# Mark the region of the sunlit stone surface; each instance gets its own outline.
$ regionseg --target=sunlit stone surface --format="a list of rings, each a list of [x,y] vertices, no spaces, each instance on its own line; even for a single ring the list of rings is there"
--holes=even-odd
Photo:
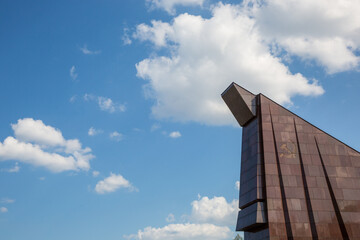
[[[360,153],[299,117],[261,94],[255,95],[242,88],[233,82],[221,95],[238,122],[243,127],[239,206],[241,210],[238,215],[237,231],[245,231],[245,240],[254,239],[360,239]]]

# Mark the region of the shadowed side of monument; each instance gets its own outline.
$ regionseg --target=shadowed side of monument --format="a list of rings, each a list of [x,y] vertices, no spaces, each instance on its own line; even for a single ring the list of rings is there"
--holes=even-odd
[[[245,231],[245,239],[360,239],[360,153],[321,130],[261,94],[255,95],[237,85],[233,82],[222,95],[225,102],[242,128],[243,126],[242,141],[240,187],[239,206],[240,210],[238,216],[237,231]]]
[[[239,207],[243,211],[239,211],[236,231],[246,231],[245,235],[246,239],[253,235],[262,236],[266,239],[268,236],[268,230],[260,231],[267,228],[267,217],[265,201],[264,174],[264,170],[263,157],[261,147],[261,134],[259,117],[260,115],[260,109],[258,106],[259,97],[235,84],[231,84],[227,90],[222,95],[224,100],[240,125],[243,127],[242,138],[241,173],[240,184]]]

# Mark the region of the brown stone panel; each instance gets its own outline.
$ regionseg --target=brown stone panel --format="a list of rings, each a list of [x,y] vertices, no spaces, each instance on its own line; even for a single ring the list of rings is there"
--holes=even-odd
[[[261,94],[254,96],[241,89],[237,93],[243,94],[246,104],[242,104],[242,109],[247,104],[248,108],[246,112],[252,111],[254,117],[243,125],[243,137],[241,167],[241,186],[239,204],[243,209],[239,214],[238,223],[239,229],[245,230],[245,240],[272,239],[295,239],[299,240],[312,239],[360,239],[360,153],[299,117]],[[241,118],[241,111],[232,103],[232,110]],[[259,218],[262,225],[259,228],[257,216],[265,216]]]

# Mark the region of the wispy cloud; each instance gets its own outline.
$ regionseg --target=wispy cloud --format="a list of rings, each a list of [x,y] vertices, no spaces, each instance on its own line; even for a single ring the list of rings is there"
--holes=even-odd
[[[174,222],[175,221],[175,217],[174,214],[171,213],[167,216],[166,221],[170,223],[170,222]]]
[[[174,138],[180,138],[182,136],[180,132],[178,131],[174,131],[170,133],[169,136],[169,137]]]
[[[6,172],[12,173],[16,173],[19,172],[20,168],[18,164],[19,163],[15,163],[15,166],[11,168],[7,169],[1,169],[1,171]]]
[[[0,201],[0,203],[9,204],[13,203],[16,201],[14,199],[6,198],[2,198]]]
[[[137,191],[137,189],[127,180],[121,175],[120,174],[116,174],[110,173],[110,176],[98,182],[95,187],[95,191],[99,194],[102,194],[114,192],[119,189],[124,188],[128,189],[131,191]]]
[[[172,15],[176,14],[175,6],[202,6],[205,0],[146,0],[146,2],[150,7],[150,9],[154,9],[156,8],[165,10],[167,12]]]
[[[240,190],[240,181],[236,181],[235,184],[235,189]]]
[[[101,129],[96,129],[92,127],[90,127],[89,131],[88,129],[88,134],[89,136],[93,136],[103,133],[103,130]]]
[[[152,125],[150,129],[151,132],[153,132],[161,128],[161,125],[157,123],[156,123]]]
[[[128,28],[124,28],[123,30],[123,34],[122,39],[124,45],[129,45],[133,42],[132,41],[129,35],[129,30]]]
[[[84,46],[80,48],[81,52],[86,55],[94,55],[99,54],[102,52],[99,50],[89,50],[86,44]]]
[[[0,213],[4,213],[8,212],[8,209],[5,207],[0,207]]]
[[[17,162],[14,167],[9,169],[8,168],[8,172],[12,173],[19,172],[20,168]]]
[[[115,141],[121,141],[123,138],[123,134],[120,133],[116,131],[112,132],[109,134],[109,136],[110,138]]]
[[[93,177],[97,177],[100,173],[99,171],[93,171],[92,174]]]
[[[86,93],[83,98],[84,98],[85,101],[93,101],[97,103],[100,109],[100,110],[105,111],[110,113],[121,112],[125,112],[126,110],[126,105],[124,102],[123,104],[114,102],[111,98],[100,96],[94,96],[96,95]]]
[[[101,110],[110,112],[111,113],[118,111],[122,112],[126,111],[126,107],[125,104],[115,104],[112,100],[112,99],[104,97],[98,97],[98,104]]]
[[[76,101],[77,97],[77,95],[73,95],[69,100],[70,103],[72,103]]]
[[[69,73],[70,71],[70,76],[74,81],[77,80],[78,74],[77,75],[75,66],[73,66],[71,67]]]

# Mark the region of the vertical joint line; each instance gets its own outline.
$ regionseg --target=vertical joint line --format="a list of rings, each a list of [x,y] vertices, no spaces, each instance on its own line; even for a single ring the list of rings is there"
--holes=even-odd
[[[287,205],[285,191],[282,176],[281,170],[280,163],[276,141],[274,127],[273,122],[270,105],[269,106],[270,117],[274,143],[275,151],[279,180],[280,187],[281,193],[283,210],[285,222],[286,230],[288,239],[291,240],[293,239],[293,237],[291,225],[290,218]]]
[[[301,151],[301,150],[298,137],[297,129],[295,119],[294,117],[294,125],[296,138],[298,151],[302,176],[302,178],[304,189],[306,203],[308,214],[310,225],[312,236],[313,239],[318,239],[318,236],[314,218],[314,216],[313,212],[310,198],[309,191],[306,178],[304,167]]]
[[[347,240],[349,237],[343,220],[341,214],[339,207],[336,200],[335,195],[333,190],[327,173],[320,150],[318,144],[316,137],[315,135],[314,137],[315,141],[318,152],[322,166],[323,170],[326,180],[327,184],[330,194],[332,202],[335,212],[338,222],[341,232],[343,239]]]
[[[260,149],[261,169],[262,178],[261,176],[262,186],[263,199],[266,201],[267,197],[266,187],[265,168],[264,154],[263,137],[262,123],[261,106],[261,100],[260,95],[257,95],[256,99],[257,103],[257,109],[258,123],[259,139]],[[268,213],[267,209],[267,205],[265,202],[264,207],[264,212],[266,215],[266,219],[268,219],[267,213]],[[267,223],[265,224],[268,224],[268,220]]]

